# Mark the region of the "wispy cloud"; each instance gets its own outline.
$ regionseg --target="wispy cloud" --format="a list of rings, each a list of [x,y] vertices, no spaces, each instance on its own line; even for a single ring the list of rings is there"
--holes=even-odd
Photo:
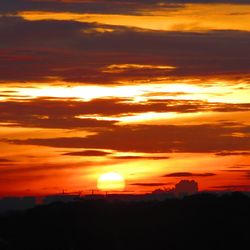
[[[217,175],[214,173],[199,173],[183,172],[174,172],[176,173],[172,173],[164,175],[163,177],[211,177]]]
[[[142,183],[133,183],[129,185],[136,186],[151,187],[158,187],[170,185],[174,184],[172,183],[152,183],[148,182],[146,183],[140,182]]]
[[[71,152],[65,153],[62,155],[75,156],[106,156],[110,154],[111,154],[111,153],[103,151],[97,150],[85,150],[83,151]]]

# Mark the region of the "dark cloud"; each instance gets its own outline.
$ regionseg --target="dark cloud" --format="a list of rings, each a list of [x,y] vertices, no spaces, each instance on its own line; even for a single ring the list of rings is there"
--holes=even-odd
[[[108,127],[112,127],[115,122],[113,121],[108,121],[92,119],[85,119],[69,117],[61,118],[44,118],[25,116],[27,117],[22,117],[18,119],[13,117],[9,119],[10,124],[7,126],[19,126],[23,127],[24,126],[29,127],[50,128],[71,129],[78,128],[95,128]]]
[[[111,0],[112,3],[122,3],[126,2],[137,3],[146,3],[150,4],[155,3],[167,3],[165,4],[172,3],[196,3],[200,4],[205,3],[227,3],[238,4],[246,3],[246,4],[250,3],[250,1],[248,0],[124,0],[126,1],[120,0]],[[111,2],[108,0],[97,0],[94,2]],[[74,0],[72,0],[73,3]]]
[[[4,158],[0,158],[0,164],[3,163],[13,162],[13,160],[11,160]]]
[[[250,152],[229,152],[231,151],[227,152],[228,151],[224,152],[220,152],[215,154],[218,156],[249,156],[250,154]]]
[[[250,179],[250,170],[248,169],[228,169],[223,171],[228,172],[235,173],[239,173],[243,174],[243,177],[249,179]]]
[[[4,174],[0,176],[1,185],[7,184],[8,185],[27,185],[27,183],[32,182],[34,182],[44,180],[48,180],[49,175],[47,174],[36,174],[32,172],[32,174],[30,175],[26,173],[20,174],[21,173],[13,174]],[[2,190],[2,187],[1,188]]]
[[[39,119],[34,119],[26,120],[25,124],[18,124],[21,125],[26,125],[31,127],[52,128],[72,129],[73,128],[91,128],[106,127],[110,127],[116,122],[114,121],[108,121],[92,119],[84,119],[78,118],[67,117],[63,118],[59,118]]]
[[[107,116],[117,117],[126,115],[127,116],[140,113],[153,112],[172,112],[183,113],[206,112],[225,112],[250,111],[250,104],[238,104],[210,103],[203,101],[181,100],[172,100],[168,99],[164,100],[157,100],[151,99],[146,102],[134,103],[132,99],[126,98],[104,98],[94,99],[90,101],[80,101],[73,98],[70,99],[56,98],[51,99],[47,98],[35,98],[37,99],[15,100],[0,101],[0,107],[2,111],[0,114],[0,122],[5,123],[11,123],[16,126],[69,129],[74,128],[112,127],[117,121],[100,120],[88,118],[83,118],[90,116],[96,117]],[[221,155],[228,154],[228,152],[218,152],[217,155]],[[249,131],[244,131],[242,132],[246,133]]]
[[[249,173],[250,175],[250,170],[242,169],[228,169],[223,171],[228,172],[234,172],[245,173]]]
[[[123,6],[125,10],[122,10],[122,8],[117,8],[116,6],[112,6],[111,5],[109,9],[104,1],[99,1],[99,3],[88,1],[81,1],[83,2],[77,1],[68,2],[58,1],[45,1],[39,0],[41,1],[23,0],[2,0],[1,7],[1,13],[5,14],[8,13],[17,13],[21,11],[43,11],[64,12],[87,13],[105,13],[109,14],[120,13],[120,14],[124,13],[129,12],[129,9],[126,10],[126,3]]]
[[[152,187],[164,186],[168,185],[172,185],[174,183],[133,183],[129,185],[137,186]]]
[[[14,14],[23,11],[38,11],[61,12],[83,13],[116,14],[143,15],[148,10],[156,9],[167,10],[174,10],[178,9],[183,8],[183,4],[190,3],[221,3],[244,4],[249,4],[250,2],[249,0],[207,0],[170,0],[128,0],[124,1],[116,0],[77,1],[66,1],[68,2],[57,0],[44,1],[40,0],[35,1],[33,0],[2,0],[0,14]]]
[[[46,177],[51,176],[51,172],[55,175],[62,175],[66,174],[61,170],[69,170],[73,171],[90,167],[102,166],[115,164],[113,161],[109,160],[105,161],[97,161],[99,162],[93,161],[85,161],[74,163],[64,162],[66,163],[53,163],[55,164],[47,163],[43,163],[45,164],[39,163],[22,163],[18,164],[10,165],[0,168],[0,179],[1,183],[5,178],[7,183],[7,179],[12,180],[14,180],[20,178],[24,178],[24,182],[30,175],[31,180],[33,175],[36,176],[42,176]]]
[[[73,1],[49,0],[45,1],[39,0],[1,0],[1,9],[0,13],[6,14],[9,13],[16,13],[22,11],[43,11],[64,12],[87,13],[94,13],[117,14],[142,14],[142,11],[155,8],[159,9],[164,9],[181,8],[183,4],[190,3],[195,3],[199,4],[206,3],[220,3],[243,4],[249,4],[250,2],[249,0],[169,0],[125,0],[127,1],[115,0],[77,1],[71,0]]]
[[[250,165],[237,165],[233,166],[229,167],[229,168],[234,169],[241,169],[250,167]]]
[[[250,171],[248,172],[247,172],[245,177],[248,179],[250,179]]]
[[[153,156],[115,156],[111,158],[114,158],[112,159],[125,160],[145,160],[143,159],[148,160],[165,160],[171,158],[169,157]]]
[[[106,156],[110,154],[111,154],[111,153],[103,151],[97,150],[85,150],[83,151],[71,152],[65,153],[62,155],[75,156]]]
[[[171,2],[182,3],[196,3],[200,4],[205,3],[216,3],[214,4],[223,3],[240,4],[250,4],[250,1],[248,0],[238,0],[240,1],[236,0],[175,0],[177,1],[173,1]],[[166,2],[170,2],[167,0],[163,0],[164,3],[164,1]]]
[[[250,185],[220,185],[216,186],[213,186],[209,188],[217,189],[222,190],[220,189],[225,190],[250,190]]]
[[[8,140],[9,143],[39,145],[54,147],[71,148],[78,148],[109,149],[118,151],[129,152],[168,153],[169,152],[191,152],[202,153],[200,152],[214,153],[226,150],[229,151],[250,150],[250,137],[246,134],[240,137],[234,136],[235,133],[242,133],[246,126],[224,126],[221,124],[205,124],[203,125],[185,125],[181,126],[173,125],[144,125],[122,126],[114,126],[113,128],[100,131],[96,134],[87,136],[83,138],[79,137],[69,137],[41,139],[12,140]]]
[[[96,114],[101,113],[102,108],[101,106],[101,101],[99,108],[95,103],[89,102],[78,102],[73,99],[59,99],[49,100],[42,98],[38,99],[22,101],[18,101],[0,102],[0,108],[5,111],[0,112],[0,122],[4,122],[11,123],[16,126],[34,127],[49,128],[57,128],[68,129],[77,128],[112,127],[115,121],[110,121],[100,120],[88,118],[82,118],[76,117],[82,114]],[[112,106],[112,102],[110,105]]]
[[[228,167],[231,169],[240,169],[250,167],[250,165],[246,164],[237,164],[233,166]]]
[[[198,173],[182,172],[174,172],[176,173],[172,173],[164,175],[163,177],[209,177],[217,175],[214,173]]]
[[[11,13],[17,13],[21,11],[41,11],[62,12],[85,13],[90,13],[113,14],[125,14],[136,15],[142,14],[142,11],[146,9],[157,7],[157,4],[161,1],[129,1],[106,1],[102,0],[92,1],[66,1],[68,2],[57,0],[44,1],[24,0],[1,0],[1,9],[0,13],[4,14]],[[167,9],[180,8],[181,5],[172,1],[163,7],[162,5],[162,9]]]
[[[70,82],[77,82],[103,84],[117,83],[123,81],[146,80],[156,80],[163,77],[202,76],[223,76],[249,74],[250,58],[246,55],[250,54],[250,33],[237,31],[211,31],[202,33],[188,32],[169,32],[144,30],[125,27],[82,23],[71,21],[26,21],[17,17],[1,17],[0,22],[1,43],[0,48],[0,81],[4,82],[9,81],[52,81],[55,77]],[[167,69],[151,68],[128,69],[121,72],[105,72],[106,67],[115,64],[132,64],[169,65],[177,68],[171,70]],[[99,27],[113,30],[113,32],[97,32]]]

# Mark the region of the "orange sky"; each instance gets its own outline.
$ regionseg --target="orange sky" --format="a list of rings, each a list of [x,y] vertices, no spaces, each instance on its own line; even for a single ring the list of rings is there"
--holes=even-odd
[[[86,194],[97,188],[97,177],[108,172],[117,172],[126,179],[126,192],[139,193],[148,192],[160,188],[170,189],[181,179],[197,180],[200,190],[249,190],[250,170],[250,45],[250,1],[213,1],[209,5],[205,0],[193,1],[118,1],[56,1],[10,1],[4,0],[0,12],[0,147],[0,196],[15,195],[41,195],[54,193],[82,191]]]

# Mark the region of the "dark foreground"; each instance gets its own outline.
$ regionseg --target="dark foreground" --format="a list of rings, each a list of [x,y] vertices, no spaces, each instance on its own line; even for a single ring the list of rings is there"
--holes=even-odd
[[[133,203],[98,201],[80,201],[69,203],[56,203],[31,209],[24,212],[13,213],[0,217],[0,249],[26,250],[43,250],[48,249],[52,250],[105,249],[127,250],[137,249],[167,249],[171,250],[180,249],[197,249],[201,250],[226,249],[249,249],[250,231],[250,198],[239,193],[219,197],[209,194],[203,194],[187,197],[183,199],[172,199],[161,202],[141,202]]]

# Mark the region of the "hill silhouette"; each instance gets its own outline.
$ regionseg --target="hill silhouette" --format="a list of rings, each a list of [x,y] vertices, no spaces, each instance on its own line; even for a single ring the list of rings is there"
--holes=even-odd
[[[120,250],[143,249],[206,249],[247,249],[242,246],[248,246],[249,240],[250,213],[250,198],[240,193],[232,193],[219,196],[212,194],[197,194],[181,198],[182,199],[173,198],[162,201],[121,202],[117,201],[112,202],[105,200],[85,200],[66,203],[60,202],[47,205],[42,205],[25,211],[13,212],[0,216],[0,248],[4,250],[10,249],[17,250],[72,250],[116,249]]]

